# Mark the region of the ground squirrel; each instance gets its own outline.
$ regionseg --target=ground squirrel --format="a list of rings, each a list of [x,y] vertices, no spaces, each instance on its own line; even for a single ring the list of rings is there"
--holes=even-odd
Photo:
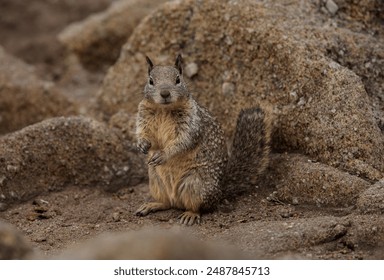
[[[186,210],[179,218],[182,224],[190,225],[200,222],[200,215],[201,211],[212,209],[222,197],[223,192],[238,180],[245,173],[261,173],[266,167],[268,162],[270,130],[268,122],[263,111],[259,108],[243,109],[239,115],[230,156],[228,157],[227,147],[223,132],[220,126],[207,110],[198,104],[191,95],[183,79],[182,58],[180,54],[176,60],[175,66],[154,66],[151,60],[147,57],[148,69],[148,80],[144,89],[144,97],[138,107],[137,128],[136,132],[138,149],[144,154],[148,154],[149,182],[150,192],[155,201],[144,204],[136,211],[136,215],[144,216],[152,212],[174,208]]]

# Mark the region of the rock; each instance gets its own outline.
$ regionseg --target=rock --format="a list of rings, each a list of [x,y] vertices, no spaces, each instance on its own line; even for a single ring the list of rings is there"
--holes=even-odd
[[[333,15],[335,15],[337,13],[338,9],[339,9],[337,4],[332,0],[327,0],[325,6],[328,11]]]
[[[34,68],[9,55],[0,47],[0,116],[0,135],[17,130],[26,126],[40,121],[50,117],[76,114],[77,110],[75,105],[57,89],[50,83],[39,80],[35,72]]]
[[[376,183],[366,190],[359,196],[357,203],[358,208],[361,213],[366,214],[384,214],[384,179]]]
[[[119,130],[122,134],[124,138],[135,143],[136,143],[136,116],[137,115],[128,113],[122,110],[115,114],[110,118],[108,123],[111,128],[115,128]]]
[[[59,41],[78,56],[83,66],[89,70],[99,70],[114,63],[118,57],[122,46],[127,40],[140,21],[153,10],[166,1],[164,0],[121,0],[113,3],[108,10],[90,16],[82,21],[74,23],[65,28],[58,36]]]
[[[384,177],[384,136],[375,117],[380,114],[378,108],[372,106],[371,101],[360,78],[352,71],[342,66],[338,68],[328,67],[332,61],[325,50],[317,48],[325,43],[317,38],[336,36],[329,33],[331,29],[321,29],[313,24],[310,15],[304,20],[297,11],[298,7],[310,10],[311,6],[308,2],[300,6],[296,0],[290,5],[283,6],[255,2],[250,0],[222,2],[212,1],[204,1],[197,5],[191,0],[166,3],[144,20],[136,29],[125,46],[117,63],[109,70],[98,98],[98,109],[107,119],[122,109],[134,114],[142,97],[141,93],[146,80],[146,71],[145,54],[149,54],[158,63],[173,64],[176,54],[180,52],[184,53],[185,61],[208,61],[199,65],[199,79],[193,80],[193,88],[200,103],[209,109],[222,125],[228,138],[232,135],[239,111],[245,107],[250,107],[260,104],[266,108],[270,108],[274,119],[273,148],[279,151],[300,151],[313,159],[351,173],[374,181]],[[236,94],[223,95],[221,85],[229,79],[236,87]],[[221,42],[228,37],[232,38],[230,46]],[[289,92],[296,92],[297,99],[289,98]],[[319,35],[315,38],[310,37],[311,29]],[[348,100],[344,97],[348,91]],[[350,46],[356,43],[352,40]]]
[[[120,213],[119,212],[115,212],[112,214],[112,218],[114,222],[119,222],[121,220],[120,215]]]
[[[235,85],[232,83],[228,82],[224,82],[222,85],[222,91],[223,95],[228,97],[229,96],[233,96],[235,93]]]
[[[6,177],[0,188],[0,192],[4,197],[3,201],[7,203],[28,199],[48,190],[59,190],[68,185],[89,186],[97,185],[111,191],[124,186],[133,186],[147,179],[146,164],[136,151],[136,147],[128,141],[124,141],[120,133],[116,130],[110,129],[105,125],[89,118],[81,117],[63,117],[50,119],[34,125],[29,126],[21,130],[0,138],[0,149],[1,153],[0,168],[0,174]],[[17,167],[17,171],[11,172],[7,170],[8,164]]]
[[[0,202],[0,212],[7,210],[8,206],[6,203],[2,202]]]
[[[198,65],[196,63],[192,62],[192,63],[187,64],[185,67],[184,71],[186,75],[188,78],[192,78],[194,76],[198,73]]]
[[[295,205],[300,204],[305,204],[321,206],[331,206],[346,207],[355,205],[358,199],[359,195],[370,187],[370,183],[362,179],[332,167],[319,163],[313,163],[303,156],[295,154],[273,154],[271,157],[270,166],[266,173],[265,181],[271,186],[275,186],[276,190],[273,196],[279,201]]]
[[[350,222],[346,219],[329,216],[324,217],[310,218],[306,218],[291,220],[285,218],[283,222],[279,221],[256,221],[243,224],[236,224],[231,228],[231,232],[219,234],[219,237],[238,246],[247,252],[259,252],[263,258],[267,258],[274,257],[276,253],[292,251],[301,248],[315,246],[336,240],[347,234]],[[256,235],[258,239],[257,243],[253,241]]]
[[[76,248],[70,249],[53,259],[64,259],[109,260],[138,259],[145,260],[151,259],[160,260],[170,260],[179,259],[183,260],[200,259],[242,259],[249,258],[249,256],[230,246],[221,246],[214,243],[208,243],[197,240],[185,232],[178,232],[173,229],[166,231],[156,228],[152,229],[148,229],[135,232],[130,232],[115,234],[109,233],[90,240],[80,245]],[[177,245],[174,240],[178,240]]]
[[[357,249],[367,247],[372,248],[371,258],[375,258],[375,253],[379,254],[376,258],[381,260],[384,256],[384,215],[353,215],[349,217],[351,226],[346,235],[342,238],[342,242],[343,242],[350,248],[354,250],[359,250]]]
[[[24,238],[20,233],[11,226],[5,223],[0,221],[0,260],[9,260],[26,259],[30,259],[34,253],[31,246]]]

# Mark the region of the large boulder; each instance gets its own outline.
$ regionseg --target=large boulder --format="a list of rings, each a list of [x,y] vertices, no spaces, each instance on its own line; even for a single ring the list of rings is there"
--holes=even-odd
[[[315,10],[314,4],[297,1],[284,5],[266,2],[261,3],[248,0],[223,2],[187,0],[167,3],[141,22],[123,48],[119,60],[108,72],[98,99],[98,107],[107,119],[122,109],[134,114],[142,96],[141,92],[146,80],[145,54],[149,55],[156,64],[172,64],[178,51],[184,55],[186,67],[196,71],[185,71],[191,78],[191,88],[199,102],[209,108],[222,124],[228,137],[232,134],[239,109],[259,104],[272,109],[274,119],[273,148],[282,151],[299,151],[316,160],[372,180],[377,180],[384,176],[384,136],[378,124],[370,99],[359,76],[330,58],[317,48],[318,44],[314,38],[300,36],[306,30],[290,27],[310,25],[320,31],[310,16],[304,19],[299,16],[312,10],[316,17],[330,17]]]
[[[220,245],[213,242],[203,242],[193,237],[185,230],[181,231],[174,228],[166,231],[163,229],[154,227],[134,232],[116,233],[109,233],[89,240],[73,248],[67,250],[59,256],[53,257],[57,259],[115,260],[129,259],[130,260],[170,260],[181,259],[188,260],[195,259],[199,260],[206,259],[244,259],[257,256],[253,254],[248,255],[233,247]]]
[[[134,145],[124,140],[120,132],[94,120],[82,117],[62,117],[47,120],[0,138],[0,201],[4,207],[12,202],[25,200],[44,192],[51,190],[59,190],[67,185],[90,186],[101,186],[107,190],[115,190],[123,186],[133,186],[147,179],[146,166],[143,159],[138,153]]]
[[[12,226],[4,222],[0,221],[0,260],[8,260],[25,259],[29,259],[34,257],[35,252],[31,246],[21,234],[21,233]]]
[[[33,67],[9,55],[0,46],[0,135],[17,130],[31,124],[36,123],[47,118],[57,116],[68,116],[77,112],[76,106],[51,83],[40,80],[37,76]]]
[[[366,213],[373,214],[384,214],[384,179],[377,182],[368,189],[361,193],[361,194],[358,199],[357,203],[358,209],[361,213],[368,214]]]
[[[164,3],[167,0],[120,0],[112,4],[109,9],[99,13],[90,16],[84,20],[79,22],[73,23],[67,27],[59,34],[58,38],[61,43],[65,45],[67,49],[76,54],[83,66],[90,70],[99,70],[111,65],[117,60],[122,46],[127,40],[140,21],[160,4]]]
[[[359,195],[370,187],[370,183],[358,177],[321,163],[313,161],[301,155],[295,154],[274,154],[271,158],[269,171],[266,174],[266,182],[277,189],[267,198],[271,201],[302,205],[315,205],[319,207],[329,206],[332,207],[348,207],[356,205]]]

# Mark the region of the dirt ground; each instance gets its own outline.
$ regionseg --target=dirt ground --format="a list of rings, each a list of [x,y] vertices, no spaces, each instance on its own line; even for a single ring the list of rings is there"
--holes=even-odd
[[[366,218],[383,222],[382,215],[373,214],[362,217],[357,214],[355,206],[333,207],[310,206],[303,204],[283,202],[270,197],[276,189],[270,180],[275,175],[271,167],[256,187],[232,201],[225,200],[218,210],[203,215],[201,224],[185,229],[198,239],[207,242],[214,242],[218,241],[233,245],[256,257],[273,258],[320,259],[384,259],[384,244],[379,241],[373,244],[359,235],[358,228],[362,227]],[[49,191],[1,210],[0,219],[15,226],[40,253],[45,258],[55,257],[74,245],[106,232],[125,232],[136,231],[153,226],[166,230],[183,227],[178,224],[177,217],[182,211],[172,210],[155,213],[145,217],[138,217],[133,214],[143,201],[149,200],[148,184],[144,182],[136,186],[125,186],[114,192],[105,191],[101,184],[87,187],[69,186],[60,190]],[[0,0],[0,43],[7,52],[36,67],[39,77],[44,80],[53,81],[67,96],[85,106],[94,99],[105,73],[91,73],[68,62],[63,48],[56,39],[57,34],[71,22],[82,19],[95,12],[104,10],[113,0],[72,1],[68,0],[53,1],[45,0],[22,1],[18,0]],[[324,219],[325,227],[330,227],[330,231],[323,232],[315,227],[320,218]],[[280,155],[273,151],[275,157]],[[379,232],[382,226],[378,225]]]

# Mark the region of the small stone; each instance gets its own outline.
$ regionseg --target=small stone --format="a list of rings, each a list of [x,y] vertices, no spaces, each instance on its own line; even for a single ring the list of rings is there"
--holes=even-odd
[[[296,91],[292,91],[291,93],[290,91],[290,95],[291,99],[296,100],[297,100],[298,96]]]
[[[38,243],[45,242],[47,241],[47,238],[44,236],[39,236],[35,238],[32,240]]]
[[[3,186],[4,182],[6,178],[4,175],[0,177],[0,186]]]
[[[325,5],[328,11],[333,15],[335,15],[337,13],[338,9],[339,9],[337,4],[332,0],[327,0],[327,1]]]
[[[0,212],[5,211],[8,207],[8,205],[6,203],[0,202]]]
[[[306,104],[305,98],[303,97],[302,97],[298,100],[300,101],[296,104],[299,106],[302,106]]]
[[[287,212],[284,212],[280,213],[280,216],[283,218],[290,218],[292,215],[292,213]]]
[[[6,169],[8,169],[6,170],[10,172],[14,172],[18,171],[18,167],[13,165],[7,165]]]
[[[334,61],[332,61],[329,63],[329,67],[333,69],[340,69],[341,67],[341,65]]]
[[[120,213],[118,212],[114,212],[112,215],[113,221],[115,222],[119,222],[121,220],[120,215]]]
[[[298,205],[299,203],[299,201],[297,197],[293,197],[292,200],[292,204],[294,205]]]
[[[192,78],[194,76],[198,73],[198,65],[196,63],[192,62],[192,63],[187,64],[184,70],[186,75],[188,78]]]
[[[31,203],[34,205],[41,206],[48,205],[49,203],[48,201],[41,199],[36,199]]]
[[[324,7],[321,7],[320,9],[322,13],[327,14],[328,14],[328,10]]]
[[[232,83],[228,82],[224,82],[222,85],[222,93],[226,96],[233,96],[235,92],[235,85]]]

